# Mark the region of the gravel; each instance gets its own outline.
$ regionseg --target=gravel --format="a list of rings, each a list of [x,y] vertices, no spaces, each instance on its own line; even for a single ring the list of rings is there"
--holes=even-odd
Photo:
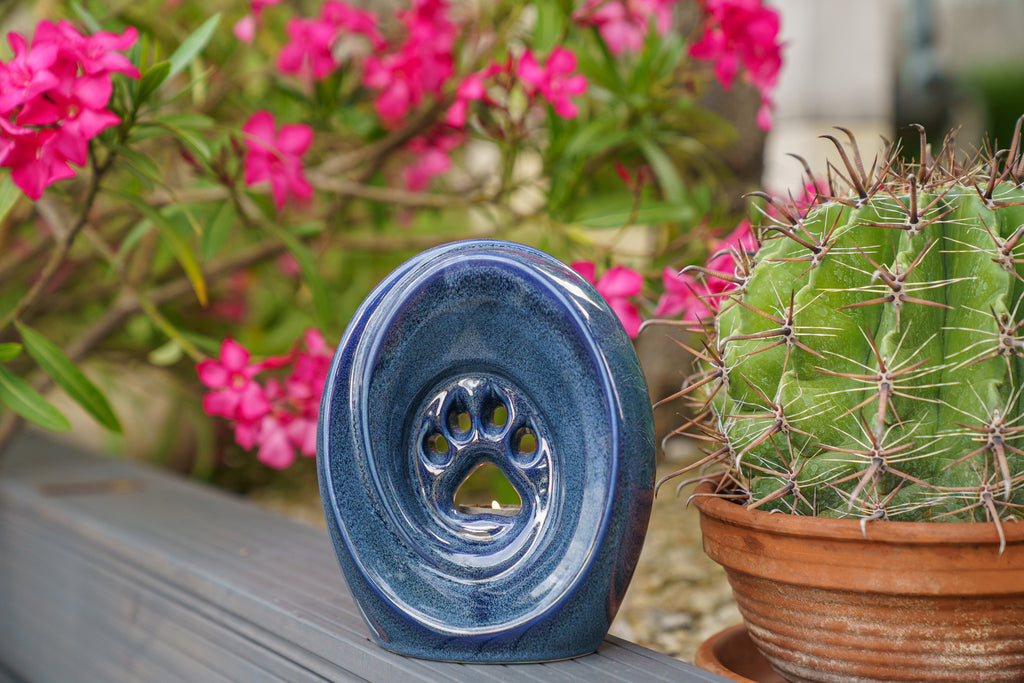
[[[630,587],[610,633],[691,663],[701,642],[718,632],[742,621],[723,569],[705,556],[701,546],[698,512],[694,506],[685,506],[693,487],[686,487],[677,498],[672,482],[664,486],[655,500],[646,540]],[[678,468],[678,463],[670,462],[659,466],[659,478]]]

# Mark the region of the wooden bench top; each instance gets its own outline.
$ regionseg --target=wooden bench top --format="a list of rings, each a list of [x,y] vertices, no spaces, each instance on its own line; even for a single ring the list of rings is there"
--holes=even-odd
[[[327,533],[257,507],[230,495],[146,466],[93,456],[30,434],[14,444],[0,465],[0,681],[320,681],[324,680],[423,681],[721,681],[725,679],[669,657],[610,636],[596,654],[568,661],[526,665],[464,665],[411,659],[386,652],[373,643],[341,576]]]

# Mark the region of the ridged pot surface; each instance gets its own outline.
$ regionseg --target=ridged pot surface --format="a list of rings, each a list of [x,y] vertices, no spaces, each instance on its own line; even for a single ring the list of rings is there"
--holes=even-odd
[[[862,527],[858,520],[805,517],[751,510],[714,496],[711,483],[701,484],[694,499],[699,510],[705,553],[725,568],[752,640],[780,674],[792,681],[1024,681],[1024,523],[1003,522],[1006,547],[1000,554],[1000,538],[994,523],[952,523],[869,522]]]

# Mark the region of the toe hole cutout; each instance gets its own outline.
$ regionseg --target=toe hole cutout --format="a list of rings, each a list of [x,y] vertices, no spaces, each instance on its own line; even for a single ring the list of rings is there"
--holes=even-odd
[[[538,442],[536,433],[530,426],[525,426],[518,429],[515,433],[512,444],[515,452],[519,457],[528,457],[533,455],[537,452]]]
[[[424,435],[423,445],[423,449],[428,458],[432,461],[437,462],[446,460],[450,451],[450,446],[446,438],[438,432],[432,432]]]
[[[460,485],[455,494],[454,501],[457,510],[461,513],[468,515],[494,514],[511,517],[518,515],[522,508],[522,500],[518,492],[498,466],[489,462],[484,462],[473,469]]]
[[[466,411],[453,408],[448,416],[448,427],[453,433],[462,434],[468,433],[472,429],[473,423],[471,415]]]
[[[488,412],[487,419],[490,426],[497,428],[503,428],[508,422],[508,410],[505,405],[499,402],[494,405]]]

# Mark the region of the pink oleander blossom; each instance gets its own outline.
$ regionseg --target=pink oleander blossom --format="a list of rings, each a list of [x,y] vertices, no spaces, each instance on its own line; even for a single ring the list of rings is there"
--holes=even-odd
[[[65,64],[77,63],[77,67],[85,75],[91,76],[121,73],[136,79],[140,77],[140,73],[127,57],[119,53],[133,46],[137,38],[137,30],[133,27],[129,27],[121,34],[103,31],[90,35],[81,34],[69,21],[63,20],[55,24],[44,20],[37,27],[32,48],[48,44],[56,44],[65,55]]]
[[[697,59],[713,62],[716,77],[725,89],[730,89],[742,65],[748,79],[760,93],[761,105],[757,119],[759,127],[766,130],[771,127],[772,96],[782,64],[781,47],[778,37],[780,22],[779,12],[763,5],[762,0],[700,0],[707,14],[702,39],[690,46],[690,55]]]
[[[252,12],[244,16],[233,26],[233,35],[241,41],[246,43],[250,43],[254,40],[256,31],[261,21],[261,16],[264,8],[279,4],[282,0],[252,0],[251,5]]]
[[[451,166],[450,153],[462,144],[466,136],[460,132],[436,134],[430,137],[418,136],[410,140],[406,148],[414,157],[414,161],[402,170],[402,176],[408,189],[414,191],[421,191],[427,188],[433,178],[446,172]]]
[[[249,363],[250,354],[242,345],[228,337],[222,344],[218,360],[207,359],[199,363],[196,368],[200,381],[209,388],[214,390],[206,394],[203,399],[203,409],[207,414],[247,423],[261,419],[271,408],[262,387],[252,379],[263,370],[263,366]]]
[[[559,47],[552,51],[546,63],[542,66],[536,59],[530,50],[525,51],[519,61],[515,74],[524,83],[528,95],[532,96],[539,93],[551,104],[556,114],[567,119],[574,118],[578,113],[577,107],[571,98],[583,94],[587,88],[587,82],[584,76],[576,73],[576,56],[567,49]]]
[[[492,65],[486,69],[469,75],[462,80],[456,89],[455,100],[446,112],[445,123],[454,128],[463,128],[466,124],[470,102],[487,99],[485,81],[500,71],[501,67],[497,65]]]
[[[721,301],[735,288],[735,284],[712,274],[714,272],[735,275],[737,252],[753,253],[758,247],[749,220],[743,220],[731,234],[713,245],[711,257],[704,267],[707,272],[699,276],[689,273],[678,273],[669,267],[663,271],[663,293],[656,306],[654,316],[660,318],[674,318],[680,315],[683,321],[697,322],[710,318],[718,311]]]
[[[338,64],[333,54],[333,48],[338,32],[337,27],[320,17],[312,19],[294,18],[289,21],[286,28],[289,40],[279,54],[277,63],[280,71],[296,75],[307,74],[316,80],[322,80],[337,68]]]
[[[0,66],[0,115],[6,115],[13,110],[58,85],[59,81],[50,70],[58,56],[58,46],[53,44],[45,45],[30,51],[25,40],[21,35],[12,32],[8,36],[8,41],[14,55],[13,59]]]
[[[386,42],[377,28],[380,22],[378,15],[371,11],[357,8],[339,0],[328,0],[323,6],[321,14],[322,18],[336,27],[344,34],[351,34],[361,36],[368,40],[372,48],[376,50],[383,50],[386,46]]]
[[[379,21],[375,13],[353,7],[339,0],[329,0],[322,7],[320,15],[313,18],[292,18],[285,27],[289,40],[278,55],[277,65],[281,72],[322,81],[341,66],[341,59],[351,56],[352,37],[364,39],[372,50],[384,50],[386,43],[377,28]]]
[[[604,297],[623,325],[629,337],[634,338],[638,335],[642,320],[638,310],[629,299],[639,295],[643,286],[643,278],[638,272],[623,266],[614,266],[604,273],[599,280],[595,280],[596,268],[594,263],[583,261],[571,263],[571,267],[597,288],[598,292]]]
[[[266,181],[270,182],[275,205],[280,210],[291,197],[301,200],[308,200],[312,195],[313,188],[303,173],[302,155],[308,150],[313,138],[312,128],[304,124],[284,124],[278,132],[272,113],[265,111],[259,111],[253,115],[242,128],[246,148],[245,161],[245,183],[250,186]]]
[[[203,406],[208,415],[227,418],[231,423],[236,441],[243,449],[257,449],[256,458],[270,467],[282,469],[291,465],[298,454],[313,458],[316,452],[316,435],[319,407],[332,356],[331,350],[317,330],[309,330],[288,354],[268,358],[259,363],[251,363],[249,354],[242,346],[230,339],[224,341],[219,360],[204,360],[196,366],[201,382],[213,390],[204,396]],[[266,371],[280,372],[289,367],[290,371],[283,382],[273,376],[261,382],[257,376]]]
[[[653,314],[655,318],[673,318],[680,317],[686,321],[697,321],[713,315],[713,311],[705,303],[708,293],[707,288],[688,273],[680,273],[672,268],[664,268],[662,276],[663,293],[659,299]]]
[[[428,95],[440,101],[445,97],[445,88],[454,73],[453,51],[458,27],[448,18],[449,8],[447,0],[414,0],[411,9],[399,13],[399,18],[406,30],[405,38],[395,51],[367,58],[362,80],[366,87],[377,92],[374,108],[386,125],[392,128],[400,127],[408,113],[420,105]]]
[[[611,52],[616,55],[640,51],[651,28],[652,18],[654,27],[658,34],[663,36],[669,32],[672,22],[671,9],[678,0],[587,0],[585,6],[573,14],[574,18],[579,24],[595,26]]]
[[[120,118],[106,108],[113,92],[112,74],[118,73],[133,78],[139,78],[139,71],[120,51],[129,49],[138,35],[133,27],[120,34],[101,32],[91,36],[83,35],[69,22],[42,21],[38,26],[30,48],[22,35],[12,32],[8,37],[14,57],[6,63],[0,63],[0,167],[10,168],[13,182],[33,200],[40,198],[47,187],[60,180],[76,176],[70,165],[83,166],[88,162],[88,142],[105,130],[120,123]]]
[[[0,167],[10,168],[12,181],[31,199],[36,200],[40,198],[47,187],[60,180],[74,177],[76,173],[70,166],[67,159],[59,153],[56,140],[59,131],[51,128],[39,129],[20,128],[7,123],[4,119],[0,118],[0,130],[3,134],[0,144]]]

